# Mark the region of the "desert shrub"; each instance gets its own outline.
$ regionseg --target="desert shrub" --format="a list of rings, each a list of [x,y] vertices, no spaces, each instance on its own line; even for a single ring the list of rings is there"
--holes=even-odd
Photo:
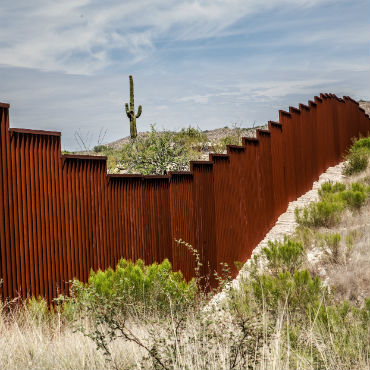
[[[109,269],[105,271],[92,272],[89,280],[89,284],[94,286],[98,294],[104,295],[108,298],[118,295],[123,298],[128,302],[138,305],[142,304],[148,307],[155,307],[161,310],[168,309],[170,299],[175,307],[180,306],[188,301],[193,300],[196,292],[196,286],[192,283],[187,283],[182,274],[181,271],[173,272],[171,264],[166,258],[161,264],[154,263],[146,266],[142,260],[138,260],[134,262],[121,259],[118,264],[116,270]]]
[[[353,183],[348,190],[346,190],[341,193],[341,197],[350,208],[357,209],[361,208],[365,203],[368,198],[369,194],[369,187],[364,185],[360,183]]]
[[[283,242],[279,241],[269,242],[267,247],[262,248],[261,254],[255,256],[250,265],[248,278],[243,283],[243,288],[245,297],[249,302],[253,301],[257,302],[257,307],[265,307],[272,312],[278,311],[278,308],[288,304],[291,308],[298,309],[304,309],[310,304],[317,303],[321,294],[326,294],[326,290],[319,279],[311,276],[307,270],[300,270],[304,259],[304,250],[301,243],[285,237]],[[262,270],[258,267],[261,258],[266,261]]]
[[[361,138],[353,143],[352,147],[350,150],[354,151],[359,150],[365,149],[369,151],[370,153],[370,137],[365,137],[367,138]]]
[[[340,193],[346,189],[346,188],[345,184],[337,182],[333,184],[332,182],[328,181],[321,185],[321,187],[318,191],[319,197],[322,199],[327,199],[331,197],[336,194]]]
[[[363,171],[367,168],[369,161],[369,154],[367,150],[357,150],[350,152],[347,156],[347,162],[344,166],[343,170],[343,174],[347,176],[350,176],[354,174],[359,173]]]
[[[303,208],[295,208],[295,215],[297,223],[302,226],[314,227],[318,227],[322,226],[329,227],[339,222],[340,217],[340,213],[343,211],[344,207],[343,203],[338,202],[318,201],[320,202],[313,202],[309,204]]]
[[[220,139],[220,145],[224,148],[226,149],[226,146],[229,145],[241,145],[241,136],[237,133],[233,135],[228,135]]]
[[[303,248],[301,243],[290,240],[292,239],[285,238],[284,242],[276,241],[273,242],[269,241],[268,246],[263,248],[262,253],[266,258],[268,263],[267,268],[271,271],[274,276],[280,273],[290,272],[291,274],[302,264],[303,258]]]
[[[295,208],[295,215],[297,223],[302,226],[313,227],[318,227],[322,226],[327,227],[331,227],[339,222],[341,213],[345,208],[358,209],[364,205],[369,196],[369,187],[359,183],[354,183],[346,187],[343,183],[337,183],[325,182],[319,190],[319,194],[320,200],[317,202],[312,202],[302,208]]]
[[[101,145],[96,145],[93,149],[94,152],[99,153],[103,152],[107,150],[107,147],[105,145],[99,144]]]
[[[189,162],[194,159],[198,159],[199,155],[192,150],[190,143],[198,142],[196,138],[194,141],[194,136],[198,136],[191,128],[189,134],[184,131],[178,134],[168,131],[158,132],[152,125],[149,135],[136,137],[136,139],[124,145],[121,150],[121,157],[119,161],[119,167],[126,170],[129,173],[140,173],[145,175],[154,174],[163,175],[170,171],[185,170],[189,169]]]
[[[141,313],[147,311],[157,311],[165,314],[171,310],[175,311],[184,308],[193,303],[197,292],[197,288],[194,281],[187,282],[180,271],[174,272],[170,263],[166,258],[161,264],[155,263],[146,266],[141,259],[134,262],[121,259],[118,264],[115,270],[110,268],[104,272],[100,270],[96,272],[91,271],[88,283],[86,284],[76,281],[72,284],[72,299],[65,298],[64,304],[66,312],[71,313],[81,304],[87,306],[93,306],[100,302],[115,302],[124,314],[133,311]]]
[[[183,143],[189,148],[193,147],[194,146],[204,146],[207,141],[207,135],[199,129],[190,126],[187,128],[182,128],[179,132],[175,133],[174,134],[174,141],[177,142]]]
[[[351,176],[351,175],[359,173],[363,171],[367,168],[369,162],[370,150],[370,137],[366,138],[363,138],[356,141],[354,143],[348,152],[346,159],[347,161],[343,169],[343,174],[347,176]]]

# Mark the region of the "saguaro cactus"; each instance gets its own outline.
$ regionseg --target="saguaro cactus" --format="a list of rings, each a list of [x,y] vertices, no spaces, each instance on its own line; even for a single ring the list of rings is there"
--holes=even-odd
[[[125,104],[125,105],[127,117],[130,119],[130,135],[132,139],[136,138],[137,136],[136,119],[139,118],[142,112],[142,107],[143,106],[139,105],[137,114],[135,114],[134,99],[134,88],[133,79],[131,75],[129,76],[130,86],[130,107],[128,103]]]

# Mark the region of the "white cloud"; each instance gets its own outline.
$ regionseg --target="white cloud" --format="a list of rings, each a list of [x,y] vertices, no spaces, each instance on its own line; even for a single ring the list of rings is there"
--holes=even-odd
[[[200,104],[208,104],[213,99],[224,98],[226,103],[232,100],[235,104],[250,101],[269,101],[293,94],[298,94],[304,91],[307,93],[311,91],[314,95],[318,90],[324,86],[330,86],[338,82],[336,79],[330,79],[326,78],[316,79],[310,75],[305,79],[286,79],[277,81],[271,80],[263,80],[259,82],[249,82],[249,83],[234,81],[231,86],[225,86],[224,91],[199,95],[187,96],[175,99],[175,101],[182,102],[192,102]]]
[[[312,6],[321,0],[270,0],[266,1],[256,0],[206,0],[190,1],[156,0],[106,1],[102,2],[87,0],[71,0],[59,2],[37,0],[30,2],[22,1],[3,3],[0,18],[1,29],[0,38],[0,60],[3,65],[58,71],[75,74],[89,74],[103,69],[113,62],[112,52],[119,51],[135,61],[143,59],[153,50],[156,41],[161,39],[180,40],[192,40],[216,36],[243,17],[261,11],[265,11],[284,4],[296,7]]]
[[[199,125],[202,129],[218,127],[235,122],[246,125],[274,120],[279,109],[306,101],[321,92],[328,92],[360,98],[369,98],[368,80],[369,72],[368,56],[369,26],[367,19],[358,20],[360,12],[370,7],[362,0],[355,10],[344,0],[320,0],[325,3],[332,1],[331,6],[308,9],[321,1],[287,0],[210,0],[206,1],[166,0],[85,1],[67,0],[61,2],[17,0],[1,6],[0,19],[0,101],[11,102],[11,126],[63,131],[62,141],[64,148],[76,148],[73,132],[78,128],[83,133],[98,133],[101,127],[108,128],[107,141],[112,141],[129,134],[129,127],[123,107],[129,96],[127,73],[134,73],[136,104],[143,104],[143,113],[138,122],[139,130],[146,130],[156,121],[159,128],[175,129],[190,125]]]

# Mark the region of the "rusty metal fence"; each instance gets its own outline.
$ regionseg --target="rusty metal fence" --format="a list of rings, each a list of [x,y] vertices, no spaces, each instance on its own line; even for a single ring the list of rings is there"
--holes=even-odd
[[[192,162],[190,172],[172,172],[168,176],[106,175],[106,157],[71,155],[61,155],[61,133],[9,128],[9,105],[0,103],[0,259],[1,295],[2,299],[31,295],[46,297],[49,301],[59,293],[68,293],[68,281],[75,277],[87,282],[90,269],[96,270],[115,266],[120,257],[136,260],[141,257],[147,264],[167,258],[189,278],[193,275],[195,261],[186,248],[177,244],[174,239],[184,239],[199,251],[204,268],[203,272],[218,270],[220,262],[227,262],[232,268],[235,261],[247,261],[255,247],[285,210],[290,202],[309,190],[312,184],[326,168],[340,162],[353,137],[369,134],[370,119],[354,100],[348,97],[341,99],[332,94],[322,94],[306,105],[279,112],[279,122],[269,122],[269,130],[257,130],[257,138],[243,138],[242,146],[228,146],[226,154],[211,154],[208,161]]]

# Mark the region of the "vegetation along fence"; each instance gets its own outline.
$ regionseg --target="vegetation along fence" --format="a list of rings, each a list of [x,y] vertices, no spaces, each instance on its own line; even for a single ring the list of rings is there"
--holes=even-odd
[[[269,122],[269,130],[257,130],[257,138],[243,138],[242,146],[228,146],[226,154],[211,154],[208,161],[191,162],[191,172],[172,172],[168,176],[106,175],[106,157],[71,155],[61,155],[61,133],[9,128],[9,105],[0,103],[0,260],[1,294],[3,299],[28,294],[45,296],[49,301],[59,293],[67,293],[69,280],[75,277],[86,282],[91,269],[114,267],[121,257],[135,260],[140,258],[150,263],[168,258],[176,269],[181,269],[188,279],[193,275],[195,262],[186,247],[176,244],[175,239],[184,239],[199,251],[205,272],[219,269],[220,262],[226,262],[232,267],[235,261],[246,261],[254,248],[272,226],[290,202],[309,190],[313,181],[327,168],[340,162],[353,137],[368,134],[370,119],[354,100],[348,97],[341,99],[331,94],[322,94],[306,105],[279,112],[279,122]]]

